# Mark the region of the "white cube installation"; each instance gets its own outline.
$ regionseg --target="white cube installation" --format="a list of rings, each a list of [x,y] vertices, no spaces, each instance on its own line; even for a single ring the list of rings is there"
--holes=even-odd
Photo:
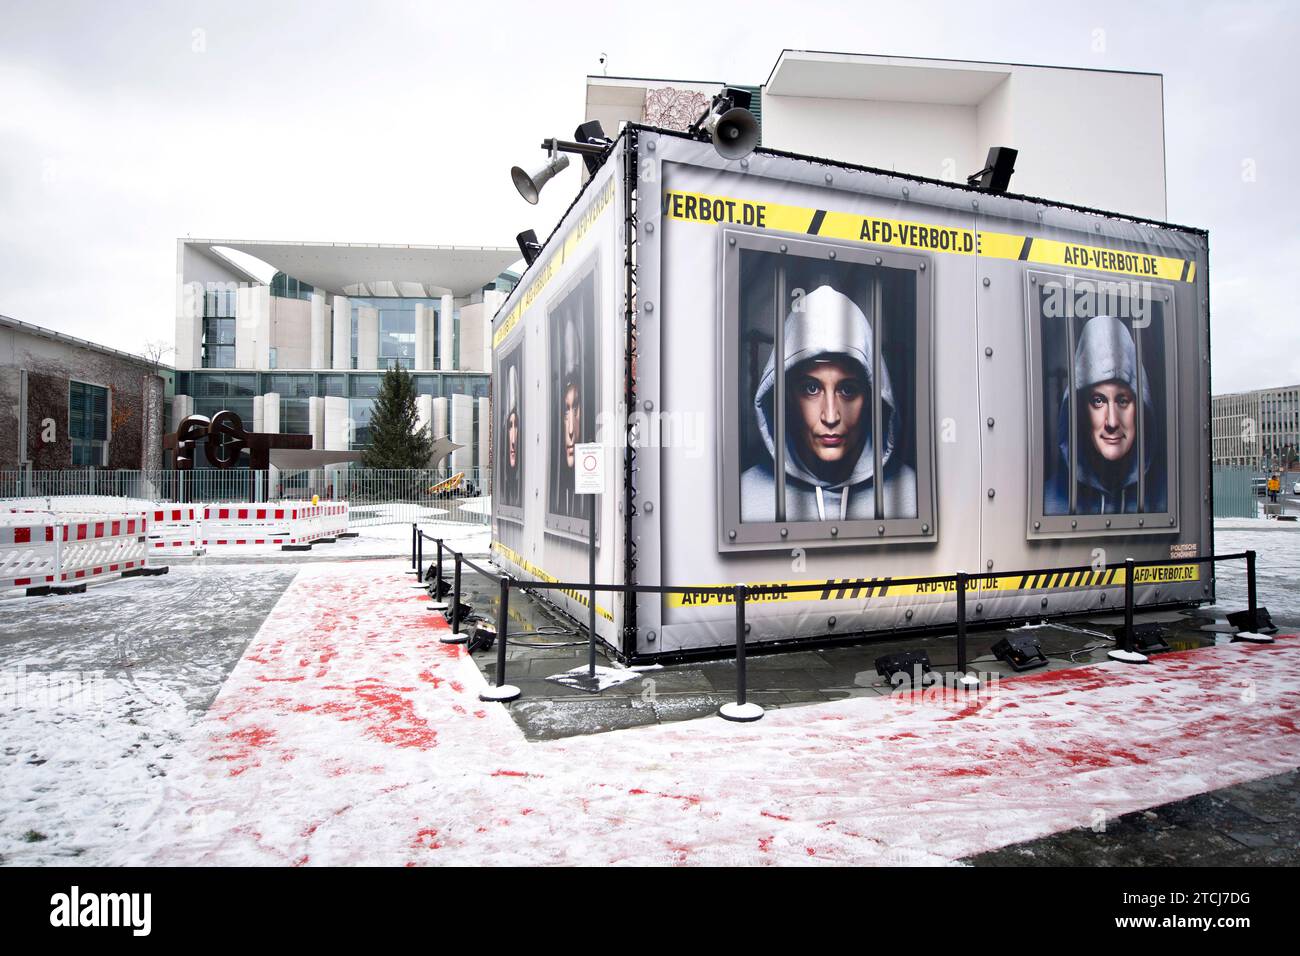
[[[709,144],[665,130],[628,126],[493,321],[493,553],[520,579],[586,582],[588,544],[595,535],[599,584],[749,586],[749,641],[787,645],[952,626],[956,606],[953,583],[898,580],[969,572],[968,615],[976,623],[1035,619],[1123,604],[1126,559],[1164,561],[1210,554],[1208,251],[1205,231],[760,149],[744,160],[724,161]],[[597,599],[599,636],[620,654],[637,659],[729,652],[736,639],[732,598],[715,594],[600,593]],[[1172,563],[1135,572],[1136,601],[1143,606],[1192,604],[1213,599],[1211,566]],[[608,447],[607,487],[594,503],[574,492],[574,446],[595,441]],[[580,621],[587,618],[581,589],[540,592]]]

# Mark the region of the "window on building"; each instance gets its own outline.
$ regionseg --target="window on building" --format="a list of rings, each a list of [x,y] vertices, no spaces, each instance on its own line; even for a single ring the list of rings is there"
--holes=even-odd
[[[277,297],[307,300],[311,298],[314,288],[309,284],[278,271],[272,279],[270,286],[270,294]]]
[[[204,295],[202,334],[202,367],[229,368],[235,365],[236,317],[237,288],[209,288]]]
[[[374,403],[373,399],[362,399],[354,398],[349,400],[349,417],[353,424],[353,428],[349,450],[360,450],[369,445],[371,437],[370,426]]]
[[[193,394],[200,397],[240,397],[258,395],[258,375],[253,373],[214,372],[212,373],[197,373],[192,376]]]
[[[433,338],[433,360],[436,368],[441,345],[438,341],[440,300],[426,297],[355,297],[349,300],[351,305],[350,330],[351,352],[350,369],[361,369],[358,358],[361,348],[359,325],[359,312],[361,308],[374,309],[377,313],[377,340],[374,344],[378,368],[389,368],[398,365],[409,370],[415,368],[416,315],[417,307],[424,309]],[[367,348],[373,343],[365,342]]]
[[[298,434],[307,434],[311,433],[310,418],[310,399],[303,397],[281,397],[280,404],[280,414],[279,431],[283,433]]]
[[[388,368],[396,364],[408,369],[413,368],[415,353],[415,311],[413,302],[408,309],[402,300],[388,300],[392,303],[397,303],[395,307],[391,305],[379,308],[379,358],[381,367]]]
[[[1168,531],[1176,529],[1177,462],[1175,328],[1172,292],[1163,286],[1035,271],[1027,273],[1033,419],[1030,454],[1032,474],[1029,534],[1058,536],[1116,531]]]
[[[796,543],[845,544],[936,540],[931,393],[931,309],[926,256],[852,246],[821,239],[787,239],[728,229],[724,263],[723,326],[720,385],[727,423],[722,429],[718,545],[721,551],[791,546]]]
[[[69,414],[68,431],[71,442],[71,465],[88,467],[105,465],[108,440],[108,416],[109,396],[108,389],[104,387],[73,381],[69,384]]]
[[[306,398],[315,394],[315,376],[310,374],[287,374],[263,375],[263,392],[276,392],[283,398],[291,398],[295,397]]]

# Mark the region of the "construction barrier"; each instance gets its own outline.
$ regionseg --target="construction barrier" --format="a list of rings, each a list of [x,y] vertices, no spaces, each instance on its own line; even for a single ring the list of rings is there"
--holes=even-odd
[[[17,511],[0,516],[0,587],[55,588],[78,584],[110,574],[128,572],[138,573],[147,566],[147,516],[141,513],[105,514],[60,514]]]
[[[225,504],[170,506],[154,509],[150,537],[151,548],[172,553],[215,546],[278,545],[282,547],[310,547],[313,543],[331,541],[349,531],[349,505],[345,501],[318,504]]]
[[[161,508],[155,507],[150,513],[148,544],[151,551],[178,554],[188,552],[193,553],[199,550],[204,536],[202,528],[203,508],[190,505],[170,505]]]

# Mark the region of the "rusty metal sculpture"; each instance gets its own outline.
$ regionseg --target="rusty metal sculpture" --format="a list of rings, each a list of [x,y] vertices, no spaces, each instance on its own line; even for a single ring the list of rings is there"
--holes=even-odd
[[[174,466],[176,470],[191,470],[194,464],[197,447],[202,442],[208,463],[219,469],[229,469],[238,465],[242,453],[246,448],[250,454],[249,466],[252,470],[265,471],[269,469],[271,449],[311,449],[313,436],[300,434],[247,432],[238,414],[224,409],[213,416],[192,415],[182,420],[174,434],[165,436],[162,447],[174,450]]]

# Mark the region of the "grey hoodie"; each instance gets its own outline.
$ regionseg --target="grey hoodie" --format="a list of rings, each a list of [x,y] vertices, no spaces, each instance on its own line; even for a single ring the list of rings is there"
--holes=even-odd
[[[884,494],[885,518],[916,516],[916,482],[914,470],[894,457],[896,435],[902,427],[887,369],[881,364],[881,382],[873,383],[873,344],[870,324],[861,309],[848,297],[825,284],[804,297],[801,310],[789,312],[784,325],[784,373],[807,360],[826,355],[845,356],[861,366],[870,396],[878,390],[882,401]],[[795,437],[786,429],[786,521],[828,521],[875,518],[873,435],[867,422],[868,437],[848,480],[835,484],[818,477],[802,462]],[[775,480],[771,458],[746,470],[741,477],[741,521],[754,522],[775,521]],[[774,348],[762,375],[753,401],[757,423],[769,455],[774,457],[773,408],[776,370]]]
[[[1076,459],[1076,515],[1131,513],[1138,511],[1137,492],[1139,467],[1136,445],[1123,464],[1122,472],[1111,468],[1106,474],[1101,471],[1089,437],[1086,404],[1089,388],[1100,383],[1115,382],[1125,385],[1137,395],[1139,391],[1138,361],[1134,339],[1127,326],[1117,318],[1101,315],[1088,319],[1079,336],[1073,359],[1073,378],[1076,388],[1076,407],[1079,411],[1079,449]],[[1148,433],[1144,436],[1144,469],[1146,473],[1146,511],[1164,512],[1167,500],[1163,465],[1155,461],[1154,451],[1160,436],[1147,374],[1142,374],[1140,386],[1143,420]],[[1045,496],[1045,513],[1051,515],[1069,514],[1069,393],[1062,395],[1058,417],[1059,445],[1059,466],[1053,480],[1049,481]]]

